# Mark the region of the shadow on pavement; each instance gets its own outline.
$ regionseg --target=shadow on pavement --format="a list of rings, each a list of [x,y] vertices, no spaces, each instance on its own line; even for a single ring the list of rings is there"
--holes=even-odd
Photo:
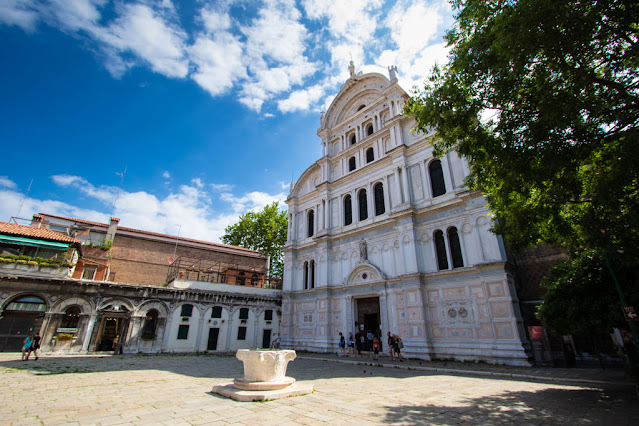
[[[442,405],[426,400],[427,405],[406,405],[385,407],[387,411],[385,417],[379,419],[385,423],[420,424],[566,424],[575,419],[576,414],[588,424],[631,425],[639,423],[639,405],[632,394],[592,389],[546,389],[532,392],[507,392],[503,394],[464,400],[457,406]]]

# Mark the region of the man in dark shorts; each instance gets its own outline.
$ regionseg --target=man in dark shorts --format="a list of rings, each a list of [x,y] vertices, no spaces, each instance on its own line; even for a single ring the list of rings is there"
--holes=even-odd
[[[387,335],[388,339],[387,339],[389,350],[390,359],[392,362],[395,358],[394,355],[394,348],[393,339],[390,332],[388,332]]]
[[[27,357],[27,359],[32,352],[35,356],[35,360],[38,360],[38,351],[40,347],[40,343],[41,339],[40,334],[36,332],[32,342],[31,348]]]

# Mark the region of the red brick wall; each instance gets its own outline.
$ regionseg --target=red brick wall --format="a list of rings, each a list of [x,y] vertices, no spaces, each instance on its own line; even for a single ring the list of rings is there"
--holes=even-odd
[[[163,286],[166,282],[169,264],[169,259],[174,257],[175,243],[149,240],[116,234],[111,252],[111,279],[116,282],[159,286]],[[181,256],[196,259],[225,263],[229,265],[237,265],[242,269],[265,269],[267,260],[263,257],[258,258],[219,252],[212,249],[204,249],[186,246],[178,242],[175,259]]]

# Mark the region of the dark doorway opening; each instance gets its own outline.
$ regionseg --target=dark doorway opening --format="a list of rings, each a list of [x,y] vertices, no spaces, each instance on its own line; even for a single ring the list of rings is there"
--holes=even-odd
[[[356,316],[360,334],[364,334],[364,341],[363,350],[371,350],[372,346],[372,338],[376,335],[381,338],[381,325],[379,297],[370,297],[368,298],[361,298],[356,300]]]
[[[264,329],[266,330],[263,330],[263,337],[262,348],[270,348],[271,342],[271,334],[272,330],[268,329]]]
[[[219,328],[210,328],[208,339],[207,350],[217,350],[217,346],[219,334]]]
[[[121,349],[125,343],[125,336],[128,326],[128,314],[107,314],[101,320],[99,339],[95,351],[114,351],[117,353],[121,353]]]

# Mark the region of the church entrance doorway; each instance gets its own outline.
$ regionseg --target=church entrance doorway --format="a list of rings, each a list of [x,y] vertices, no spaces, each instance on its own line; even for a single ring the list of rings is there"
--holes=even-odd
[[[363,346],[362,350],[372,350],[372,338],[376,335],[381,338],[381,325],[380,310],[379,297],[370,297],[364,298],[356,299],[356,314],[359,333],[364,335],[365,344]]]

